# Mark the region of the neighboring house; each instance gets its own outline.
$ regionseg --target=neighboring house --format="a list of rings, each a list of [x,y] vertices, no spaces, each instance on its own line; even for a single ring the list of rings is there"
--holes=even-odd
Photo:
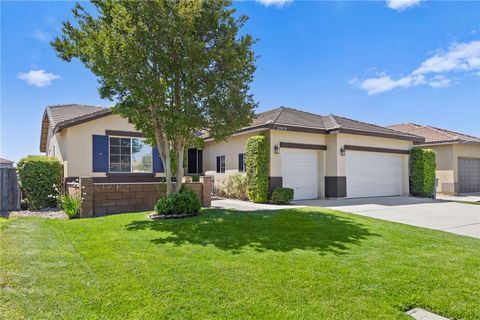
[[[12,161],[2,158],[0,158],[0,168],[13,168],[14,161]]]
[[[217,142],[207,137],[204,150],[188,149],[187,175],[205,174],[213,177],[216,184],[231,173],[245,171],[245,145],[249,137],[260,134],[268,136],[270,143],[270,189],[277,187],[289,187],[295,189],[295,199],[305,199],[405,195],[409,194],[408,153],[415,143],[424,143],[424,138],[386,128],[333,115],[323,116],[288,108],[282,107],[258,114],[250,126],[243,128],[224,141]],[[59,159],[63,163],[65,180],[70,181],[80,177],[93,177],[94,182],[136,182],[159,181],[163,175],[163,166],[158,156],[158,150],[145,144],[141,135],[128,120],[112,113],[110,109],[80,105],[47,106],[43,117],[40,150]]]
[[[453,194],[471,192],[480,192],[480,138],[430,126],[425,126],[410,123],[389,126],[389,128],[399,131],[424,137],[425,143],[416,143],[418,147],[432,148],[436,152],[436,174],[438,181],[437,192],[448,194]]]
[[[423,142],[424,138],[386,128],[333,115],[323,116],[283,107],[257,114],[256,118],[250,126],[240,130],[226,141],[217,142],[207,138],[203,155],[203,167],[205,174],[213,176],[215,184],[231,173],[244,171],[246,141],[251,136],[261,134],[268,136],[270,143],[270,189],[283,186],[293,188],[295,199],[302,199],[358,197],[402,195],[409,195],[408,153],[415,143]]]

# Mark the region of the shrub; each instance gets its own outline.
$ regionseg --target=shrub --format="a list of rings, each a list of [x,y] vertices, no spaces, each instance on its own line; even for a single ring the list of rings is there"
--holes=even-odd
[[[60,162],[55,158],[43,156],[29,156],[20,160],[17,167],[19,177],[22,190],[27,207],[31,209],[38,209],[57,206],[57,199],[59,192],[58,192],[61,181],[61,174],[62,166]]]
[[[275,188],[272,193],[271,200],[273,203],[278,204],[289,204],[293,200],[294,194],[294,190],[290,188]]]
[[[267,137],[263,136],[254,136],[247,139],[246,152],[246,174],[247,194],[249,199],[254,202],[263,203],[268,201],[269,185],[268,174],[269,176],[269,142]]]
[[[248,200],[247,192],[246,175],[239,173],[235,173],[229,175],[224,179],[217,184],[216,190],[218,196],[227,198],[243,200]]]
[[[77,218],[80,213],[81,202],[81,198],[77,195],[61,195],[59,198],[59,202],[60,206],[70,219]]]
[[[201,208],[201,204],[200,200],[195,192],[186,186],[182,186],[179,192],[172,193],[168,196],[162,197],[158,200],[155,207],[155,211],[160,214],[170,215],[179,214],[195,214],[199,212]]]
[[[410,191],[413,196],[430,197],[434,194],[435,182],[435,173],[436,169],[435,158],[435,151],[428,149],[423,149],[415,148],[410,151]]]

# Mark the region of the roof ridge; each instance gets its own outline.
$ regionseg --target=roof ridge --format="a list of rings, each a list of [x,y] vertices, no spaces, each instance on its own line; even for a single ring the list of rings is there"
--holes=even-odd
[[[275,123],[278,119],[285,109],[285,107],[284,106],[280,106],[277,111],[277,113],[275,117],[273,117],[272,122],[273,123]]]
[[[97,108],[108,109],[112,107],[106,107],[98,105],[89,104],[71,103],[65,103],[63,104],[54,104],[46,106],[45,109],[49,110],[52,109],[62,108],[73,107],[80,107],[93,108]]]
[[[327,115],[334,125],[335,126],[332,128],[337,128],[342,127],[340,125],[335,118],[336,117],[332,114],[328,114],[330,115]]]
[[[397,130],[392,129],[385,126],[383,126],[376,124],[371,123],[357,120],[342,116],[335,115],[331,115],[334,117],[338,117],[341,118],[361,124],[367,124],[381,129],[385,129],[397,134],[397,133],[401,133],[402,135],[407,136],[422,137],[414,134],[404,132]],[[344,127],[344,128],[346,127],[342,126],[340,127]]]

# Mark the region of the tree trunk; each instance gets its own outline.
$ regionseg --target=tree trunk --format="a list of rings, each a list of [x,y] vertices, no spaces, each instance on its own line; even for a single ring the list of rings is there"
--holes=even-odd
[[[173,189],[172,182],[171,166],[170,151],[169,153],[170,148],[170,144],[168,140],[162,134],[159,129],[156,129],[155,132],[157,147],[159,151],[160,160],[161,159],[163,164],[166,182],[166,194],[167,196],[171,194]]]
[[[177,192],[181,189],[182,185],[182,181],[184,173],[184,169],[183,162],[184,154],[185,144],[178,141],[175,145],[176,159],[177,163],[176,182],[175,191]]]

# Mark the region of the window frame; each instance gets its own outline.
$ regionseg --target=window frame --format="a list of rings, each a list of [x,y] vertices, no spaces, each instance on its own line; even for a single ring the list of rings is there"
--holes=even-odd
[[[225,155],[220,155],[216,157],[216,173],[225,173],[226,169],[226,159]],[[222,169],[222,157],[223,159],[223,172]],[[217,160],[220,158],[220,161]]]
[[[238,156],[238,171],[244,173],[246,172],[245,154],[246,153],[239,153]],[[242,160],[240,161],[240,157],[242,157]],[[240,163],[242,164],[242,167],[240,167]]]
[[[145,143],[143,143],[147,145],[150,147],[151,153],[150,151],[151,157],[151,164],[150,171],[138,172],[133,172],[132,167],[133,169],[132,152],[132,139],[137,139],[142,141],[143,142],[147,139],[139,137],[125,136],[109,135],[108,138],[108,173],[115,174],[150,174],[154,173],[153,156],[153,147]],[[111,171],[111,153],[110,148],[111,142],[111,138],[130,139],[130,170],[128,171]]]

